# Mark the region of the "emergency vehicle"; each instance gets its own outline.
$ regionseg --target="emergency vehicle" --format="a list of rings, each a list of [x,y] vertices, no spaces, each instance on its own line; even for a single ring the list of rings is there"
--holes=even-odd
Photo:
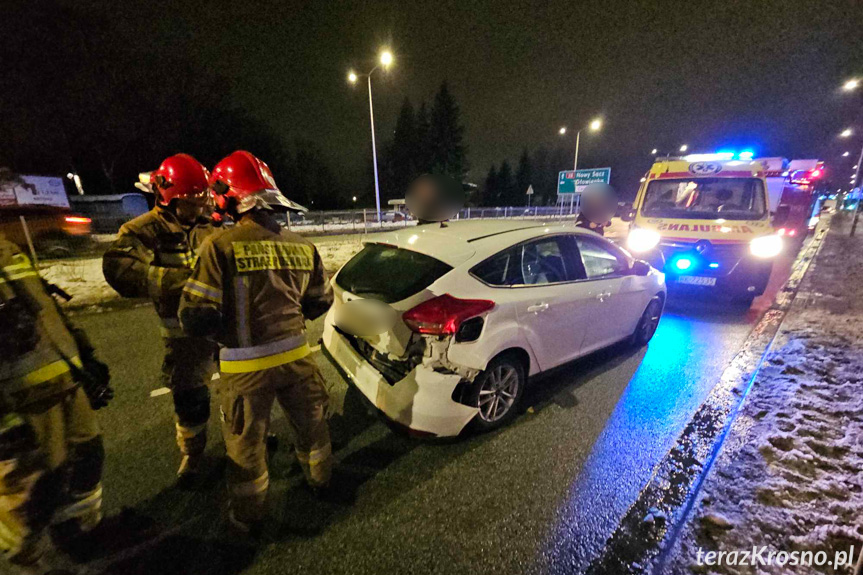
[[[667,158],[656,161],[644,178],[634,203],[627,246],[632,253],[664,271],[669,290],[710,291],[721,293],[733,300],[747,305],[765,290],[775,258],[783,251],[783,237],[774,229],[768,196],[765,166],[749,153],[695,154],[678,158]]]
[[[824,163],[816,159],[804,159],[790,160],[779,157],[758,159],[764,165],[768,194],[768,201],[773,213],[774,225],[779,233],[800,242],[817,222],[820,213],[818,195],[815,191],[815,185],[824,173]]]

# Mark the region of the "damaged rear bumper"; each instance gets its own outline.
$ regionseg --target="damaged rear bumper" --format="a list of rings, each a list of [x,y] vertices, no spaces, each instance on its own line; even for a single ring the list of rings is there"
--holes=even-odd
[[[361,355],[357,351],[346,337],[335,330],[331,323],[326,321],[323,336],[323,348],[327,356],[355,387],[378,409],[389,419],[412,430],[443,437],[458,435],[477,413],[479,409],[458,403],[452,399],[455,388],[462,379],[458,374],[439,373],[427,366],[419,365],[413,369],[402,379],[392,384]]]

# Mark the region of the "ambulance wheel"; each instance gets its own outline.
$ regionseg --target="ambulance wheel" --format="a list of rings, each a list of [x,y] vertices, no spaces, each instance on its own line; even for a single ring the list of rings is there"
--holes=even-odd
[[[648,303],[638,323],[635,331],[631,337],[631,342],[634,347],[642,347],[648,344],[655,333],[662,315],[663,303],[662,295],[655,295]]]
[[[747,310],[751,307],[754,300],[757,296],[752,293],[744,293],[732,297],[732,303],[737,307],[741,309]]]
[[[515,418],[522,399],[527,378],[525,366],[517,355],[506,353],[494,358],[474,381],[471,387],[468,404],[480,409],[470,424],[472,429],[479,432],[487,432],[504,426]]]

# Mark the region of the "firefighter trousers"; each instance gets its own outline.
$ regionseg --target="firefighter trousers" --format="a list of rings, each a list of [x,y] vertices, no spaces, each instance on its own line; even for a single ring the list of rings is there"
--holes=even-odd
[[[183,455],[198,455],[204,452],[206,445],[206,429],[210,414],[210,394],[207,386],[216,370],[214,358],[217,350],[217,345],[207,339],[187,337],[164,337],[165,355],[162,367],[162,385],[171,389],[174,404],[176,436],[177,445]]]
[[[269,482],[265,439],[269,429],[273,401],[279,402],[294,433],[296,455],[310,486],[324,486],[329,482],[332,464],[331,446],[328,426],[325,416],[328,398],[322,377],[313,358],[308,356],[289,363],[258,371],[243,373],[222,373],[219,388],[222,428],[229,461],[227,475],[232,511],[237,519],[245,523],[255,523],[265,516],[265,503]]]
[[[26,565],[38,561],[46,546],[45,530],[52,523],[75,520],[84,531],[94,528],[101,520],[102,489],[101,484],[104,450],[96,416],[82,390],[76,388],[52,400],[18,410],[18,414],[34,431],[35,441],[10,458],[0,462],[0,547],[11,562]]]

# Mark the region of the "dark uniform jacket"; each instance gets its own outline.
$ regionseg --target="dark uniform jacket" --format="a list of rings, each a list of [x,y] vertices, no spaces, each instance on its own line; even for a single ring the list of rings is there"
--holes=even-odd
[[[163,324],[163,335],[170,337],[182,336],[177,317],[180,297],[186,281],[194,267],[195,253],[205,238],[215,230],[203,217],[194,226],[183,226],[169,209],[157,205],[153,210],[126,223],[121,227],[117,238],[105,254],[103,260],[103,273],[108,283],[123,297],[147,297],[151,299]]]
[[[199,249],[199,259],[192,275],[185,285],[180,312],[183,327],[194,333],[210,327],[221,344],[226,347],[220,354],[222,371],[253,371],[293,361],[310,353],[305,337],[305,319],[314,319],[327,311],[333,300],[332,290],[320,256],[312,242],[288,230],[273,227],[270,218],[261,214],[250,214],[231,228],[219,230],[208,238]]]

